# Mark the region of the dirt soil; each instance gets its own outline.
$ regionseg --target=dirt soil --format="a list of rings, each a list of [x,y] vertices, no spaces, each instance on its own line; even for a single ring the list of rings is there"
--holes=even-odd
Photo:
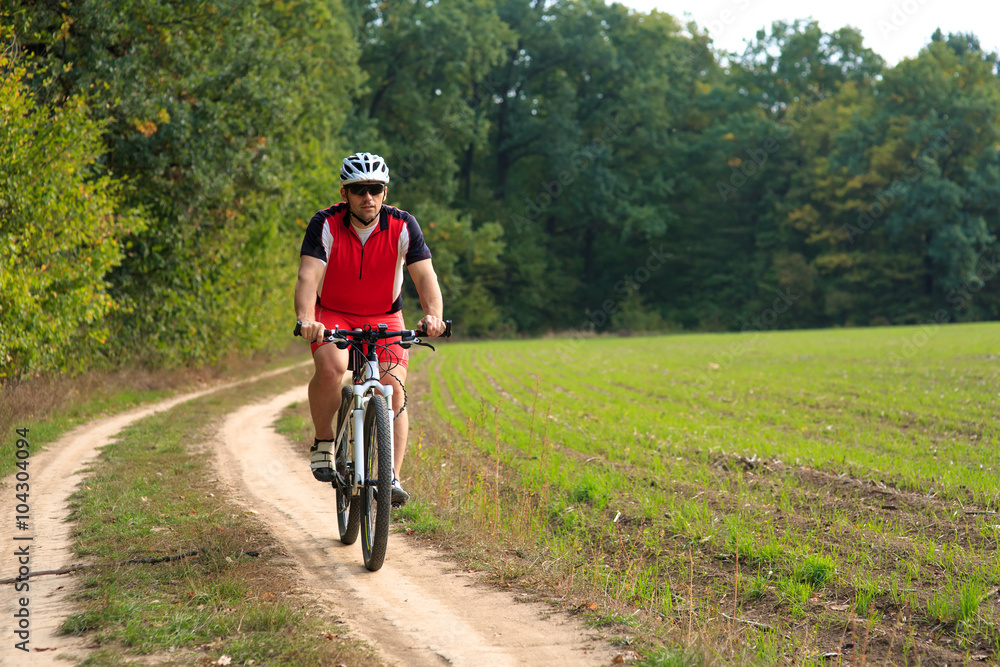
[[[69,498],[83,481],[88,465],[97,458],[100,448],[110,443],[117,433],[136,421],[157,412],[168,410],[179,404],[240,383],[232,382],[194,391],[110,417],[102,418],[76,428],[28,459],[30,516],[28,530],[18,530],[16,526],[16,480],[12,474],[0,481],[0,531],[5,543],[0,550],[0,579],[17,576],[19,565],[15,549],[29,544],[30,570],[34,572],[53,570],[80,563],[72,554],[72,524],[67,521]],[[88,653],[86,639],[57,635],[58,628],[75,609],[69,597],[77,588],[74,579],[66,575],[50,575],[29,579],[29,590],[17,592],[13,584],[0,584],[0,614],[5,621],[0,629],[4,638],[0,646],[0,665],[22,666],[64,665],[85,659]],[[13,614],[20,610],[19,599],[28,598],[29,630],[28,653],[14,647],[22,639],[14,635]],[[242,383],[286,372],[287,367],[261,374]],[[14,541],[13,536],[31,536],[31,541]],[[29,432],[29,442],[37,448],[41,443],[31,441]]]
[[[265,522],[299,568],[305,586],[340,615],[356,635],[378,648],[386,662],[410,666],[433,665],[607,665],[620,652],[565,613],[540,603],[522,602],[513,594],[491,589],[478,575],[465,572],[438,553],[403,535],[391,533],[385,563],[377,573],[365,570],[359,542],[347,547],[338,540],[333,487],[314,481],[303,456],[295,454],[270,426],[289,403],[307,400],[304,387],[236,411],[226,419],[219,438],[215,439],[220,481]]]
[[[363,568],[360,545],[344,546],[338,540],[332,487],[314,481],[306,465],[270,427],[282,409],[293,402],[307,400],[304,387],[231,413],[214,443],[220,481],[277,536],[296,565],[304,587],[347,622],[357,636],[376,647],[387,662],[404,665],[476,665],[609,664],[618,651],[573,618],[540,603],[520,601],[514,594],[493,590],[475,574],[465,572],[438,553],[405,536],[392,533],[384,566],[374,574]],[[15,480],[11,475],[0,483],[0,532],[9,542],[0,552],[0,578],[16,576],[19,565],[11,536],[29,536],[31,572],[53,570],[77,563],[72,552],[72,523],[67,522],[69,497],[83,481],[88,466],[117,433],[134,421],[237,383],[230,383],[192,392],[78,427],[30,458],[30,530],[18,530],[15,524]],[[77,590],[74,579],[63,575],[32,577],[29,591],[16,592],[12,584],[0,585],[0,613],[4,618],[0,665],[67,665],[84,660],[89,652],[86,639],[56,634],[61,623],[76,609],[68,597]],[[17,650],[12,619],[23,596],[29,597],[30,629],[29,652]],[[287,370],[282,369],[252,378],[258,379]]]

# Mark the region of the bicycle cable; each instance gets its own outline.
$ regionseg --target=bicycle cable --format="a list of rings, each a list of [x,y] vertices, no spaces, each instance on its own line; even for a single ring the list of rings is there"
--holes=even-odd
[[[395,421],[403,412],[406,408],[407,402],[407,393],[405,389],[405,385],[400,381],[398,377],[390,371],[386,370],[385,372],[394,378],[397,382],[402,390],[404,398],[403,404],[399,412],[394,416],[393,421]]]
[[[397,381],[403,393],[404,400],[401,409],[393,416],[393,422],[405,411],[408,401],[408,397],[404,383],[391,371],[400,365],[400,359],[396,350],[391,347],[400,343],[398,341],[386,344],[384,343],[369,343],[378,350],[385,351],[387,359],[384,362],[380,361],[380,372],[387,374]]]
[[[391,371],[400,365],[401,361],[396,350],[390,348],[399,343],[397,342],[387,344],[376,344],[380,347],[391,357],[383,371],[397,381],[403,393],[404,400],[401,409],[397,412],[393,418],[393,422],[402,414],[406,407],[407,403],[407,394],[404,383]]]

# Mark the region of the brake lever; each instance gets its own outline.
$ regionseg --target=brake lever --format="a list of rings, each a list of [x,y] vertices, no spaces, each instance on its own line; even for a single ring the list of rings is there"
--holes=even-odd
[[[428,347],[436,352],[434,346],[421,340],[420,336],[426,336],[427,334],[426,330],[415,330],[413,333],[413,339],[402,341],[396,344],[405,349],[409,349],[413,345]]]
[[[324,332],[323,342],[335,344],[338,349],[346,349],[350,346],[350,342],[347,337],[340,333],[339,326],[336,330],[325,329]]]

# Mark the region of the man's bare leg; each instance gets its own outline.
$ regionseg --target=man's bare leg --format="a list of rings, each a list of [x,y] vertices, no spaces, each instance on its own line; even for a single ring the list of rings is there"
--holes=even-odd
[[[383,374],[382,379],[383,384],[390,384],[393,388],[392,406],[393,410],[394,464],[394,472],[396,479],[400,479],[400,472],[407,445],[408,429],[408,415],[406,411],[399,413],[403,406],[404,397],[402,388],[396,380],[388,374]],[[399,366],[391,372],[405,384],[407,372],[407,368]]]
[[[315,373],[308,386],[310,410],[314,426],[316,440],[331,440],[335,437],[333,421],[340,407],[341,399],[340,387],[347,368],[348,359],[347,350],[340,350],[335,345],[327,344],[318,348],[314,354]]]

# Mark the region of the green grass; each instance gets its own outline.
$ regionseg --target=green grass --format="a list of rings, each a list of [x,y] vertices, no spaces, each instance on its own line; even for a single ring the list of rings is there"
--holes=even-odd
[[[856,582],[856,589],[854,605],[855,612],[861,617],[867,617],[871,610],[872,604],[879,593],[878,583],[868,578],[864,575],[858,575]],[[904,600],[900,599],[899,603],[902,604]]]
[[[1000,324],[941,326],[907,359],[897,353],[915,330],[898,328],[572,340],[512,341],[448,345],[418,363],[410,376],[426,393],[412,401],[414,440],[422,445],[406,459],[414,493],[446,527],[449,541],[463,543],[498,568],[507,559],[544,563],[522,576],[522,585],[547,587],[560,599],[600,599],[604,617],[639,615],[646,642],[671,642],[678,648],[706,645],[728,656],[740,642],[757,642],[759,662],[808,661],[858,613],[893,641],[865,644],[871,660],[890,659],[913,631],[910,655],[929,662],[959,659],[933,637],[950,631],[970,649],[992,655],[1000,613],[996,597],[976,599],[997,587],[1000,495],[1000,429],[994,415],[1000,394]],[[788,629],[779,643],[755,637],[748,622],[737,635],[717,622],[721,612]],[[961,588],[973,581],[992,581],[983,592]],[[895,582],[895,593],[879,591],[879,581]],[[891,623],[906,616],[904,631]]]
[[[408,532],[412,531],[418,533],[432,535],[443,531],[447,528],[447,524],[431,511],[427,504],[419,500],[415,500],[394,512],[394,520],[399,522],[401,528]]]
[[[833,578],[835,571],[835,564],[832,558],[819,555],[807,555],[800,563],[795,566],[794,575],[798,581],[805,583],[814,588],[822,586]]]
[[[764,599],[767,593],[768,583],[768,578],[759,574],[748,577],[741,578],[742,594],[744,598],[753,601]]]

